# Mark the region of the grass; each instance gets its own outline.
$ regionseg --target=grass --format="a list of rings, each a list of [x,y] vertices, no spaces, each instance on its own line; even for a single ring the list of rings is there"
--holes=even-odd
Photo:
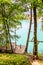
[[[29,60],[24,56],[26,55],[14,54],[0,54],[0,65],[30,65],[30,64]]]
[[[43,57],[43,53],[38,53],[38,57]],[[34,54],[30,53],[31,56],[34,56],[32,55]]]
[[[43,58],[43,54],[39,53],[38,56],[42,58]],[[39,61],[40,65],[43,65],[43,61]]]
[[[39,61],[40,65],[43,65],[43,61]]]
[[[40,52],[38,55],[39,57],[43,57],[43,53],[41,54]]]

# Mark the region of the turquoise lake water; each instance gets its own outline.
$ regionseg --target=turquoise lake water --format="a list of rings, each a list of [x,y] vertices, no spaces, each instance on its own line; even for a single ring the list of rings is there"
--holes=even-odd
[[[21,45],[19,44],[24,45],[26,45],[27,36],[28,34],[29,24],[30,22],[26,20],[23,20],[22,22],[22,26],[23,27],[19,28],[20,29],[15,32],[20,36],[21,36],[16,43],[18,44],[16,45]],[[38,40],[43,41],[43,30],[42,32],[41,27],[42,23],[40,22],[36,23],[38,24],[37,27],[38,25],[37,32],[37,38]],[[33,52],[33,45],[34,43],[33,42],[29,42],[28,48],[28,52],[31,53]],[[39,43],[38,46],[38,51],[39,53],[43,53],[43,43]],[[30,40],[32,40],[32,39],[34,35],[33,36],[34,32],[34,23],[33,25],[34,21],[32,24],[32,25],[30,37]],[[12,40],[13,42],[15,41],[13,40]],[[12,34],[14,34],[13,32]]]

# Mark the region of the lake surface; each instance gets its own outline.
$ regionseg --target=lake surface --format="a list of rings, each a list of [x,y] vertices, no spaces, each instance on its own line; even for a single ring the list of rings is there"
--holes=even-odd
[[[21,45],[19,44],[24,45],[26,45],[26,42],[28,34],[29,24],[30,22],[26,20],[23,20],[22,22],[22,26],[23,27],[19,28],[20,29],[16,31],[16,35],[17,33],[20,37],[21,36],[17,41],[17,43],[16,41],[17,45]],[[38,24],[37,27],[38,25],[37,34],[37,39],[41,41],[43,41],[43,30],[42,32],[41,27],[42,23],[40,22],[36,23]],[[28,52],[31,53],[33,52],[33,45],[34,43],[33,42],[29,42],[28,48]],[[39,53],[43,53],[43,43],[39,43],[38,46],[38,51]],[[32,40],[32,39],[34,35],[33,36],[34,32],[34,23],[33,25],[34,21],[32,24],[32,25],[30,37],[30,40]],[[12,40],[13,42],[15,41],[13,40]],[[14,34],[13,32],[12,34]]]

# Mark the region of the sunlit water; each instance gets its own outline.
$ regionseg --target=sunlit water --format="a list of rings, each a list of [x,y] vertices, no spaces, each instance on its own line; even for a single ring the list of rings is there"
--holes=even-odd
[[[22,44],[20,45],[26,45],[27,35],[28,35],[29,23],[31,22],[24,20],[22,22],[22,26],[23,27],[19,28],[20,29],[16,31],[16,35],[17,33],[20,37],[21,36],[16,43],[18,45]],[[41,27],[42,23],[40,22],[39,21],[37,27],[38,25],[37,33],[37,39],[41,41],[43,41],[43,30],[42,32]],[[33,52],[33,45],[34,43],[33,42],[29,42],[28,48],[28,52],[31,53]],[[38,46],[38,52],[43,53],[43,43],[39,43]],[[32,23],[31,33],[30,36],[30,40],[32,40],[32,39],[34,35],[33,36],[34,32],[34,24]],[[14,41],[13,39],[12,41]],[[13,34],[13,33],[12,32],[12,34]]]

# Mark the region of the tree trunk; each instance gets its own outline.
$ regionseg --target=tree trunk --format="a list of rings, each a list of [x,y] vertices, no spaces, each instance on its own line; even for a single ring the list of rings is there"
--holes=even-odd
[[[29,42],[30,35],[32,23],[32,7],[30,10],[30,16],[31,14],[30,19],[30,24],[28,32],[28,35],[26,44],[25,53],[27,53],[28,46]]]
[[[8,22],[6,20],[7,24],[6,22],[7,25],[8,33],[9,42],[11,47],[12,54],[13,53],[12,42],[11,44],[10,34]]]
[[[4,20],[4,18],[6,15],[5,11],[5,7],[4,4],[0,4],[2,5],[2,12],[3,22],[3,26],[5,31],[6,39],[6,53],[7,51],[7,43],[10,43],[12,52],[13,52],[13,51],[10,38],[9,27],[7,20]],[[8,39],[9,37],[9,41]],[[6,22],[6,23],[5,24],[5,22]]]
[[[34,16],[34,48],[33,55],[33,59],[37,59],[38,58],[38,54],[37,43],[37,20],[36,11],[36,7],[35,4],[33,8]]]

